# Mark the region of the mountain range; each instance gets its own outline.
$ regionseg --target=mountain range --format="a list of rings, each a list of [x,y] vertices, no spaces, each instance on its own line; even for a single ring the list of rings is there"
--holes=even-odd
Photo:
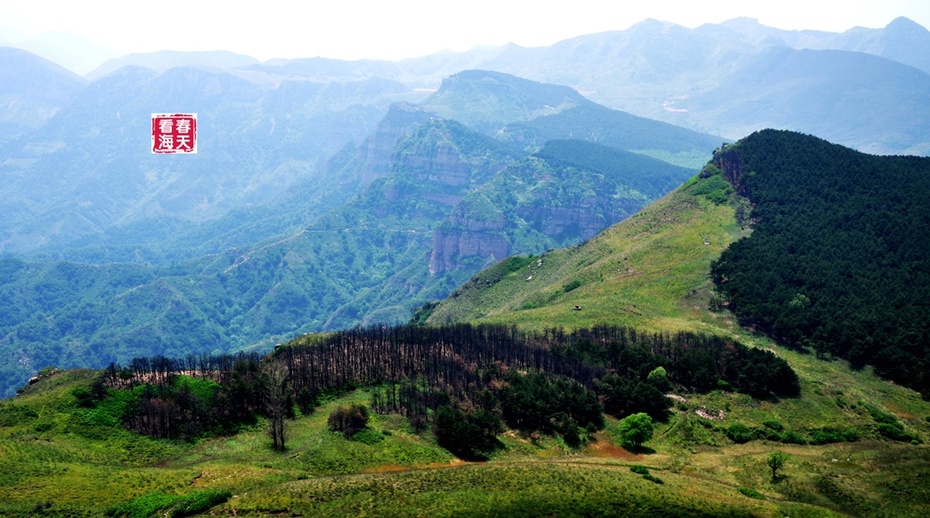
[[[566,87],[540,84],[498,72],[468,72],[453,76],[421,105],[394,103],[367,138],[336,152],[317,176],[302,181],[274,202],[252,210],[238,210],[212,223],[211,228],[230,222],[221,234],[208,237],[202,228],[186,234],[159,218],[146,218],[99,239],[72,226],[63,230],[78,245],[61,253],[72,261],[25,262],[10,258],[2,287],[13,309],[3,317],[2,347],[20,360],[6,367],[9,392],[37,365],[98,366],[144,354],[180,355],[190,352],[214,352],[256,345],[268,346],[295,333],[408,320],[414,306],[443,297],[480,268],[512,254],[533,253],[574,244],[631,215],[693,175],[695,171],[654,157],[688,158],[720,142],[718,138],[611,110],[593,103]],[[195,236],[237,244],[249,238],[257,241],[209,254]],[[93,84],[104,86],[130,72],[143,75],[143,83],[160,77],[138,68],[127,68]],[[154,253],[166,249],[169,236],[175,248],[190,242],[191,249],[174,253],[172,265]],[[120,199],[115,193],[91,188],[86,180],[71,179],[83,192]],[[476,123],[471,105],[499,106]],[[243,86],[242,98],[254,93],[235,79],[207,74],[206,78]],[[563,108],[555,115],[543,116],[548,101]],[[211,178],[205,173],[186,189],[198,189]],[[101,199],[83,204],[96,216]],[[176,177],[189,183],[196,168]],[[457,121],[458,117],[470,121],[484,133]],[[194,69],[172,69],[204,78]],[[161,264],[140,264],[137,255]],[[289,224],[292,233],[274,236]],[[148,235],[144,225],[156,226]]]
[[[642,208],[691,176],[715,147],[766,125],[805,131],[866,151],[923,154],[928,145],[930,77],[921,63],[927,30],[903,18],[880,30],[855,30],[842,34],[776,30],[743,18],[692,29],[647,19],[628,30],[579,37],[542,48],[500,47],[393,62],[308,59],[257,61],[227,52],[134,54],[105,64],[88,80],[17,48],[4,50],[5,123],[10,130],[0,144],[0,171],[6,182],[0,202],[0,251],[5,252],[4,295],[16,308],[5,313],[0,344],[16,358],[5,393],[45,364],[98,366],[144,352],[166,354],[268,345],[300,332],[406,320],[413,307],[448,294],[482,267],[513,254],[538,253],[584,241]],[[194,156],[158,156],[148,153],[150,114],[163,111],[199,113],[202,148]],[[684,127],[713,129],[714,137]]]
[[[926,100],[930,90],[926,60],[930,32],[902,17],[882,29],[853,29],[844,33],[777,30],[746,18],[691,29],[648,19],[626,30],[582,36],[542,48],[501,47],[397,61],[343,61],[318,58],[258,62],[247,56],[221,52],[133,54],[106,63],[83,79],[37,57],[9,48],[9,71],[19,71],[7,81],[4,140],[17,139],[2,149],[4,174],[13,179],[8,198],[15,207],[0,210],[9,229],[0,239],[4,251],[27,251],[88,233],[95,236],[155,217],[164,218],[171,232],[218,218],[246,204],[264,203],[322,171],[324,161],[349,141],[361,142],[394,101],[420,101],[450,75],[469,69],[495,70],[546,83],[566,85],[606,106],[734,140],[765,126],[807,132],[869,153],[927,153]],[[168,109],[202,112],[210,140],[196,164],[171,164],[170,171],[161,170],[148,157],[127,168],[107,161],[123,152],[140,149],[147,137],[142,125],[148,114]],[[46,178],[74,185],[77,171],[95,170],[94,179],[84,179],[119,197],[120,206],[61,188],[62,183],[42,184]],[[221,161],[220,148],[237,150],[235,163]],[[219,113],[219,103],[236,103],[235,112]],[[154,235],[159,228],[134,228],[135,234]],[[64,197],[36,197],[36,192],[61,193]],[[51,175],[48,167],[57,167],[64,175]],[[68,228],[56,236],[45,229]]]
[[[927,154],[927,30],[903,18],[880,30],[855,29],[843,34],[783,31],[738,19],[694,29],[648,20],[626,31],[580,37],[538,50],[510,46],[396,62],[307,59],[260,62],[228,53],[141,53],[106,64],[89,80],[16,48],[1,51],[6,135],[0,143],[0,357],[0,514],[13,516],[294,515],[413,515],[926,516],[930,473],[930,315],[925,301],[930,294],[930,159]],[[201,125],[199,154],[160,156],[149,153],[150,114],[194,110]]]
[[[510,257],[479,272],[442,301],[418,312],[419,326],[378,326],[301,336],[265,355],[150,357],[96,371],[47,369],[0,407],[0,513],[12,516],[74,515],[151,516],[158,514],[300,515],[564,515],[623,516],[645,512],[673,516],[922,516],[926,514],[930,427],[928,397],[856,365],[863,358],[823,342],[835,330],[857,338],[837,345],[888,345],[873,360],[899,358],[926,336],[926,309],[914,294],[925,288],[927,231],[925,206],[928,157],[875,157],[796,132],[765,130],[717,148],[703,169],[676,189],[584,243],[539,254]],[[416,131],[440,136],[491,156],[496,142],[447,119],[433,119]],[[275,416],[266,402],[277,365],[294,415]],[[807,313],[828,311],[832,305],[841,309],[825,333],[804,324]],[[553,141],[537,155],[566,161],[566,141]],[[443,191],[434,186],[425,202],[400,204],[427,212]],[[586,141],[582,158],[618,156]],[[75,266],[59,265],[57,274],[79,285]],[[901,324],[903,342],[887,342],[881,334]],[[916,357],[917,371],[900,381],[911,385],[924,373]],[[860,284],[873,281],[893,283],[884,290]],[[866,325],[854,330],[848,307]],[[3,272],[30,265],[4,262]],[[880,248],[900,256],[884,262]],[[876,373],[895,374],[876,360]],[[481,176],[481,168],[457,171]]]

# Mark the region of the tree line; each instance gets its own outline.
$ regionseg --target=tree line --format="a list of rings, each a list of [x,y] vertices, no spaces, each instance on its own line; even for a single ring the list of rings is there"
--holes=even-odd
[[[265,415],[276,447],[284,448],[283,422],[296,408],[309,413],[327,396],[360,387],[372,387],[372,410],[404,414],[420,429],[433,426],[441,443],[465,457],[479,458],[492,448],[503,423],[528,433],[559,433],[569,444],[580,444],[586,435],[603,427],[603,411],[620,418],[640,411],[662,420],[671,404],[664,394],[671,389],[695,391],[734,389],[762,397],[770,395],[797,395],[797,377],[787,364],[771,353],[748,348],[731,340],[691,333],[643,333],[629,328],[605,326],[573,331],[556,329],[529,333],[510,326],[461,324],[436,327],[404,326],[378,326],[302,337],[264,357],[254,354],[135,359],[125,366],[111,364],[102,375],[99,391],[104,398],[107,391],[126,391],[135,397],[122,419],[128,428],[159,437],[191,438],[205,433],[221,433]]]

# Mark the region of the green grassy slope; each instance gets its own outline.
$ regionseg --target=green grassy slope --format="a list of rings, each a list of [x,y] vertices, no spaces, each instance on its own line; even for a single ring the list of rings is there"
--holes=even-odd
[[[640,513],[659,513],[666,516],[833,516],[830,503],[783,494],[766,483],[761,448],[746,447],[719,473],[719,454],[694,453],[683,463],[680,449],[661,438],[653,455],[631,454],[617,446],[618,422],[609,418],[607,429],[583,450],[573,450],[554,437],[530,438],[507,432],[501,438],[508,448],[489,463],[463,463],[435,445],[429,433],[415,436],[404,417],[373,415],[366,441],[348,440],[326,429],[326,418],[337,405],[368,402],[369,394],[359,390],[327,403],[311,415],[296,418],[287,424],[288,448],[284,453],[272,452],[261,424],[232,436],[211,439],[192,444],[155,440],[127,432],[104,419],[104,413],[81,410],[71,391],[91,384],[92,371],[68,371],[49,376],[0,408],[0,516],[100,516],[119,507],[129,516],[149,516],[148,511],[163,506],[161,514],[176,508],[177,502],[209,493],[226,494],[228,499],[202,511],[213,515],[266,516],[287,513],[293,516],[536,516],[543,514],[566,516],[621,516]],[[803,497],[810,493],[805,470],[793,464],[786,470],[795,492]],[[645,465],[661,483],[648,480],[628,469],[633,465]],[[745,485],[765,493],[764,499],[750,499],[736,490]],[[804,458],[835,454],[812,450],[796,454]],[[841,465],[846,470],[865,459],[860,456]]]
[[[861,441],[837,447],[792,446],[791,454],[803,460],[802,475],[792,481],[809,489],[808,500],[831,503],[850,513],[908,514],[922,508],[926,492],[901,492],[901,498],[882,490],[883,484],[872,472],[876,469],[898,474],[898,469],[908,469],[911,477],[927,476],[917,460],[930,454],[924,445],[892,446],[882,440],[869,408],[892,415],[926,440],[930,427],[930,405],[916,392],[880,379],[869,370],[853,370],[844,361],[825,361],[781,347],[763,336],[739,327],[730,313],[709,311],[714,292],[708,277],[710,264],[729,244],[750,232],[737,224],[734,207],[741,203],[717,177],[694,179],[631,218],[607,230],[582,245],[530,258],[510,258],[480,273],[432,310],[428,323],[461,322],[513,323],[533,330],[549,327],[581,328],[603,323],[631,326],[650,331],[691,330],[733,337],[748,345],[769,349],[786,359],[801,379],[802,397],[777,401],[762,401],[726,392],[683,396],[663,435],[684,468],[715,479],[725,478],[736,484],[747,480],[746,463],[782,446],[755,442],[738,446],[718,433],[738,422],[754,430],[766,430],[765,422],[778,421],[784,429],[811,438],[825,428],[857,430]],[[726,417],[711,423],[694,416],[698,410]],[[894,505],[910,502],[893,512],[881,506]],[[731,203],[713,203],[728,196]]]
[[[726,318],[706,311],[711,290],[707,277],[710,262],[727,246],[745,232],[735,222],[733,209],[727,205],[716,205],[704,196],[695,196],[689,191],[702,186],[694,186],[668,195],[627,220],[605,231],[586,243],[525,260],[514,270],[519,259],[510,259],[478,274],[437,307],[428,322],[435,323],[466,321],[512,323],[531,328],[554,326],[577,328],[603,323],[631,326],[651,330],[704,330]]]

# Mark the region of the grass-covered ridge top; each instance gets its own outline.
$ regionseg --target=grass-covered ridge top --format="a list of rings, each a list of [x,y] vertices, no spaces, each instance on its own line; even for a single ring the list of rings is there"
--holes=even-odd
[[[718,203],[705,194],[718,192],[712,183],[721,180],[719,175],[703,178],[699,175],[674,192],[653,203],[625,221],[605,230],[586,243],[524,259],[510,259],[477,274],[432,310],[427,322],[434,324],[465,321],[514,324],[536,330],[557,325],[573,329],[605,324],[629,326],[652,331],[707,330],[701,320],[719,320],[706,311],[713,292],[707,278],[710,263],[730,244],[748,231],[737,223],[733,206],[728,203]]]
[[[829,372],[813,379],[803,363],[802,398],[770,401],[730,392],[687,394],[675,403],[669,423],[657,427],[651,455],[633,455],[618,448],[619,422],[610,418],[584,449],[572,449],[556,438],[509,433],[499,436],[504,446],[488,464],[464,465],[435,444],[429,433],[415,434],[412,422],[397,414],[372,413],[367,437],[356,440],[328,431],[327,416],[340,407],[370,403],[374,393],[362,389],[330,397],[311,414],[299,414],[288,424],[288,448],[284,454],[272,452],[263,425],[244,429],[234,435],[188,443],[151,439],[101,421],[87,420],[75,394],[90,387],[97,373],[89,371],[60,371],[33,385],[0,409],[0,468],[0,513],[9,516],[100,516],[106,512],[201,499],[203,491],[234,496],[211,510],[217,514],[260,515],[283,512],[345,516],[365,512],[374,515],[450,515],[468,511],[480,516],[501,508],[515,516],[535,516],[542,510],[601,509],[606,516],[660,505],[670,515],[832,516],[838,513],[869,514],[883,510],[898,516],[919,516],[926,494],[915,474],[927,473],[928,449],[894,442],[875,443],[873,412],[884,422],[892,411],[912,431],[917,420],[899,417],[905,412],[917,415],[930,414],[927,403],[910,400],[903,388],[886,385],[873,377],[826,364]],[[792,432],[805,438],[814,437],[804,426],[857,426],[859,442],[816,445],[772,444],[765,434]],[[777,483],[773,483],[764,459],[774,446],[790,455]],[[754,438],[743,445],[728,437],[734,423],[745,423]],[[650,474],[663,482],[661,487],[628,469],[632,465],[647,465]],[[722,422],[701,418],[697,412],[726,412]],[[747,498],[735,488],[750,488],[766,498]],[[863,466],[883,466],[879,471],[863,470]],[[926,434],[926,424],[915,428]]]

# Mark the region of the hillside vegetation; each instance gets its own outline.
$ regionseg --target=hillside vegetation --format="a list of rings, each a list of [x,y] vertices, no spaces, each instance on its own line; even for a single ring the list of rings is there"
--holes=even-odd
[[[714,164],[752,204],[753,235],[730,246],[712,266],[712,276],[718,290],[745,326],[752,326],[786,344],[848,359],[858,367],[871,363],[881,375],[922,392],[925,398],[930,398],[930,294],[930,202],[930,159],[918,157],[883,157],[867,155],[812,137],[787,132],[765,131],[751,136],[715,155]]]
[[[694,171],[635,151],[647,145],[655,155],[692,156],[698,147],[720,139],[598,107],[566,87],[545,85],[506,75],[476,71],[451,81],[450,91],[440,90],[436,96],[456,107],[492,97],[505,105],[553,91],[585,103],[584,113],[572,109],[547,133],[564,139],[549,143],[533,140],[516,144],[503,133],[491,136],[412,104],[394,103],[376,128],[360,145],[349,145],[327,162],[325,180],[314,176],[274,206],[246,208],[204,228],[183,232],[168,224],[158,233],[182,249],[200,250],[206,255],[169,264],[110,263],[110,258],[148,261],[150,248],[120,239],[151,234],[133,225],[112,236],[116,241],[84,239],[77,262],[47,262],[0,257],[0,295],[10,303],[0,310],[0,350],[17,360],[0,366],[0,395],[8,395],[45,366],[102,368],[112,361],[127,362],[136,356],[220,353],[248,347],[264,350],[301,333],[407,320],[413,307],[444,297],[479,269],[512,254],[536,253],[577,243],[632,214],[693,175]],[[564,140],[591,113],[598,114],[598,125],[631,124],[636,130],[609,146],[579,139],[594,138],[590,133]],[[495,121],[502,128],[516,116],[504,110]],[[292,232],[271,238],[275,225]]]
[[[450,322],[477,322],[512,323],[531,328],[554,326],[573,328],[589,327],[606,322],[653,330],[700,330],[724,317],[706,312],[712,290],[707,275],[710,262],[738,237],[748,232],[737,224],[732,206],[712,202],[708,196],[695,196],[692,190],[704,191],[711,188],[722,193],[727,183],[717,187],[706,181],[677,190],[654,203],[619,225],[609,228],[583,244],[528,258],[510,258],[487,269],[472,278],[436,307],[426,322],[434,324]]]
[[[327,515],[536,516],[540,514],[622,516],[644,511],[671,516],[832,516],[848,514],[920,516],[927,496],[921,477],[927,476],[928,450],[863,437],[855,443],[773,445],[770,440],[731,440],[732,423],[746,423],[751,431],[758,419],[766,419],[759,429],[770,431],[779,426],[794,431],[814,422],[815,413],[802,413],[801,408],[820,411],[836,425],[858,423],[858,429],[868,434],[867,412],[829,410],[828,397],[819,397],[807,376],[803,403],[756,401],[749,396],[724,392],[685,396],[642,453],[620,449],[620,424],[610,417],[585,446],[571,447],[556,435],[509,432],[498,436],[502,446],[488,463],[463,463],[439,446],[430,430],[418,430],[414,422],[394,413],[372,413],[364,431],[351,438],[331,430],[327,422],[339,408],[369,404],[377,391],[360,390],[331,395],[312,411],[287,420],[287,449],[283,454],[272,450],[261,419],[231,435],[186,442],[150,438],[123,429],[119,422],[121,398],[92,408],[85,403],[98,375],[89,371],[45,372],[42,380],[0,407],[0,513],[6,516],[151,516],[155,513],[183,516],[194,514],[264,516],[280,514]],[[882,399],[909,411],[928,410],[912,404],[902,392],[861,374],[835,369],[841,375],[834,386],[855,387],[847,396],[865,403]],[[771,482],[764,458],[775,447],[790,454],[779,481]],[[699,417],[693,412],[725,411],[723,422]]]
[[[678,516],[925,516],[930,472],[930,406],[917,392],[882,380],[867,369],[855,370],[842,360],[824,361],[738,327],[715,294],[709,279],[710,266],[728,244],[749,233],[750,208],[724,178],[722,169],[709,166],[678,190],[586,243],[540,256],[510,258],[480,273],[448,299],[418,315],[431,322],[518,323],[520,328],[464,325],[365,329],[301,337],[264,360],[256,356],[139,360],[103,373],[45,371],[39,381],[0,406],[1,512],[10,516],[77,515],[147,516],[157,512],[264,516],[276,514],[323,515],[536,516],[540,514],[618,516],[644,512]],[[267,368],[277,362],[287,364],[294,396],[291,415],[274,413],[261,401]],[[637,412],[654,415],[654,434],[642,443],[631,443],[623,417]],[[284,418],[285,452],[273,450],[268,426]],[[775,450],[788,455],[776,474],[766,461]],[[778,371],[789,372],[787,384],[757,385]],[[155,439],[128,431],[127,427],[173,439]]]

